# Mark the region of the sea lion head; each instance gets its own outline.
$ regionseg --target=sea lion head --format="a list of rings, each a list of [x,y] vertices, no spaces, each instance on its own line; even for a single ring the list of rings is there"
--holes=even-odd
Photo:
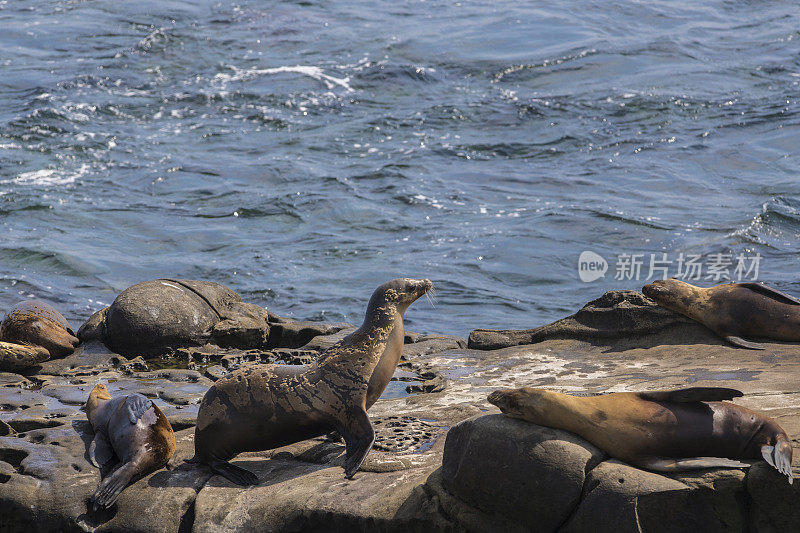
[[[551,397],[554,393],[544,389],[539,389],[527,387],[516,389],[502,389],[492,392],[488,397],[488,401],[499,408],[505,414],[513,418],[523,418],[530,421],[541,420],[545,419],[547,411],[551,404]]]
[[[402,314],[406,311],[409,306],[420,297],[432,289],[433,283],[428,279],[397,278],[384,283],[375,290],[370,301],[369,308],[373,309],[388,303],[393,306]]]
[[[101,400],[105,401],[113,399],[104,384],[100,383],[93,388],[85,405],[85,410],[89,421],[94,427],[94,417],[97,411],[97,409]]]
[[[689,284],[674,278],[663,280],[656,280],[642,288],[642,293],[663,307],[671,310],[680,312],[686,309],[690,301],[685,301],[687,297],[691,296],[697,288]]]

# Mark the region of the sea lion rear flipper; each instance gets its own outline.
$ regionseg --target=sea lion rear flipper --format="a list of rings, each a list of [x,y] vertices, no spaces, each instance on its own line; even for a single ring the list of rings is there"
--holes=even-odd
[[[125,401],[125,405],[131,424],[136,424],[139,419],[148,411],[153,404],[151,400],[140,394],[130,394]]]
[[[98,468],[102,468],[115,459],[115,455],[108,439],[104,433],[97,432],[89,447],[89,457],[92,464]]]
[[[679,389],[667,391],[662,391],[642,392],[638,393],[639,397],[643,399],[654,401],[689,402],[714,401],[732,400],[734,398],[743,396],[742,392],[736,389],[719,387],[690,387],[692,388]]]
[[[210,464],[210,468],[213,473],[221,475],[237,485],[245,486],[258,485],[259,483],[258,477],[253,473],[243,468],[233,465],[226,461],[215,461]]]
[[[751,283],[740,283],[739,286],[744,287],[764,295],[775,299],[783,303],[796,305],[800,305],[800,300],[792,296],[760,283]]]
[[[106,477],[100,484],[95,492],[90,499],[93,505],[95,511],[101,507],[107,508],[113,505],[122,491],[130,482],[137,472],[136,464],[133,462],[128,462]]]
[[[344,425],[337,426],[337,429],[344,439],[346,444],[346,458],[343,466],[345,470],[345,477],[350,480],[360,467],[374,444],[375,436],[374,429],[365,410],[359,407],[351,407],[345,416]]]
[[[749,464],[727,458],[717,457],[670,458],[662,457],[651,457],[639,460],[635,466],[651,471],[668,472],[713,468],[749,468]]]
[[[784,441],[780,441],[774,446],[765,445],[761,447],[761,451],[763,459],[782,474],[787,476],[790,484],[793,484],[793,474],[791,468],[791,463],[792,449],[790,444]]]
[[[726,337],[725,336],[725,340],[734,345],[737,346],[749,349],[760,350],[764,350],[765,346],[762,344],[744,340],[740,337],[731,335]]]

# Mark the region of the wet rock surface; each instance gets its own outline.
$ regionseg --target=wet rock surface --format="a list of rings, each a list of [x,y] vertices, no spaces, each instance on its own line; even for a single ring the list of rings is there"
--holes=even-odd
[[[245,489],[183,461],[193,456],[194,425],[199,401],[212,382],[238,366],[270,361],[305,363],[353,330],[343,325],[320,326],[315,336],[302,346],[272,346],[244,347],[192,346],[172,357],[196,368],[158,368],[161,359],[119,355],[98,342],[88,343],[66,358],[47,361],[24,374],[0,373],[0,530],[116,531],[460,531],[515,530],[566,531],[674,531],[794,531],[800,526],[800,484],[790,485],[762,461],[747,470],[707,470],[665,476],[637,469],[611,459],[575,435],[502,417],[484,398],[499,387],[540,386],[564,392],[593,393],[708,385],[736,387],[746,394],[736,402],[776,418],[797,445],[800,437],[800,346],[770,342],[762,353],[728,346],[700,325],[666,316],[667,327],[656,327],[661,311],[652,308],[639,293],[617,291],[586,305],[578,326],[554,327],[537,342],[489,350],[467,349],[464,339],[408,333],[396,379],[369,412],[377,433],[375,446],[354,480],[343,479],[344,444],[333,438],[313,439],[275,450],[241,454],[233,461],[257,473],[261,484]],[[116,507],[101,513],[90,512],[85,502],[100,481],[99,472],[85,458],[91,432],[81,407],[94,384],[103,380],[113,395],[136,391],[150,398],[163,410],[176,431],[177,452],[168,467],[142,478],[123,491]],[[269,326],[295,322],[268,313]],[[281,331],[304,332],[311,326],[305,323]],[[794,468],[800,474],[800,454],[795,451]],[[631,320],[608,318],[620,312]],[[615,335],[614,322],[627,330]],[[588,335],[585,328],[604,332]]]

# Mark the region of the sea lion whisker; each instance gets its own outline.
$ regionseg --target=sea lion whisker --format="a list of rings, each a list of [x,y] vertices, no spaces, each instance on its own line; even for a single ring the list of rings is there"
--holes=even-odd
[[[433,298],[430,294],[431,293],[426,293],[426,297],[429,302],[434,309],[436,308],[435,302]]]

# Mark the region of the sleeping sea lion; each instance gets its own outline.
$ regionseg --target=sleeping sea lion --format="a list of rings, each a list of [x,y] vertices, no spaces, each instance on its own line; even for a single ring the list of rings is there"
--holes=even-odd
[[[94,509],[113,505],[122,491],[135,477],[149,473],[165,465],[175,452],[175,441],[172,427],[162,412],[151,400],[140,394],[130,394],[112,399],[105,385],[98,383],[91,392],[85,407],[88,419],[96,433],[89,449],[90,461],[100,469],[113,467],[113,471],[104,478],[91,498]]]
[[[9,370],[15,370],[38,364],[52,357],[61,357],[71,354],[79,343],[66,319],[48,303],[37,300],[27,300],[18,303],[7,313],[0,324],[0,366]]]
[[[750,466],[737,459],[764,459],[792,482],[792,447],[788,436],[775,421],[761,414],[732,403],[722,401],[742,396],[740,391],[726,388],[700,387],[668,391],[628,393],[612,393],[587,397],[578,397],[546,390],[526,388],[493,391],[488,398],[489,402],[499,407],[506,415],[549,427],[566,430],[581,436],[613,457],[643,469],[657,471],[674,471],[722,467],[737,468]]]
[[[761,344],[748,341],[742,337],[756,337],[786,341],[800,341],[800,300],[760,283],[737,283],[723,284],[708,288],[701,288],[672,278],[665,280],[657,280],[643,287],[642,292],[661,306],[700,322],[733,345],[751,349],[765,349]]]
[[[344,438],[346,446],[345,478],[352,478],[371,449],[376,435],[365,409],[375,401],[387,384],[396,365],[403,342],[403,316],[408,306],[433,287],[430,280],[396,279],[379,286],[371,297],[364,321],[360,328],[321,354],[316,361],[308,365],[253,365],[239,370],[216,382],[205,395],[200,406],[195,435],[195,457],[189,461],[209,465],[211,470],[240,485],[258,484],[258,479],[253,473],[228,463],[239,452],[267,450],[325,434],[335,430]]]

